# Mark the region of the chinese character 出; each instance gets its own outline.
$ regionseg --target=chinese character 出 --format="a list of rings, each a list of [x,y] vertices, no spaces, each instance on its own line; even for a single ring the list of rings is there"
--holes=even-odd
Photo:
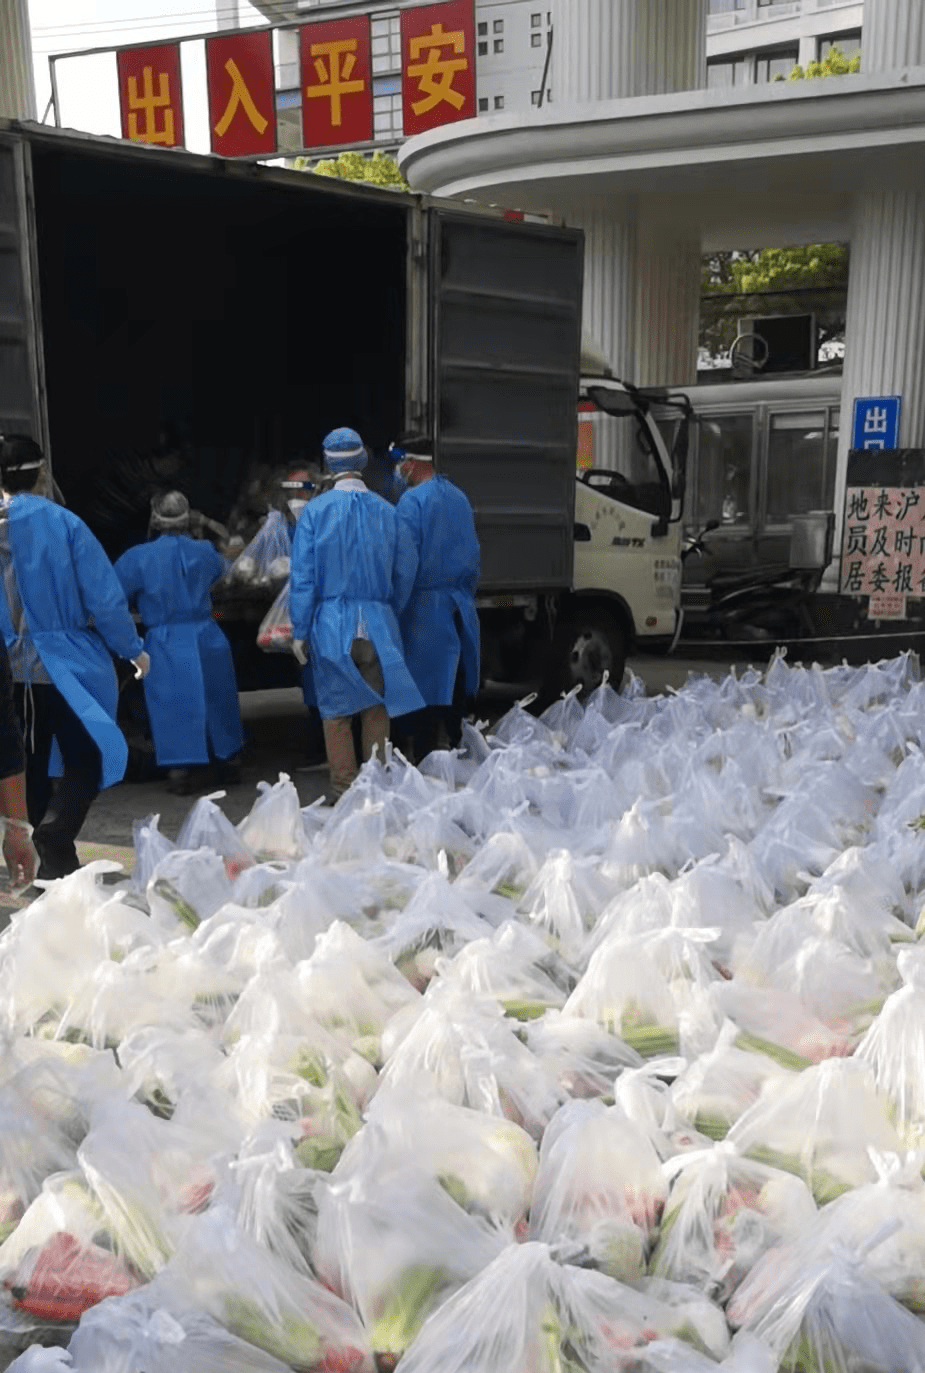
[[[848,593],[858,593],[862,591],[863,585],[863,564],[859,561],[850,563],[848,575],[845,581],[845,591]]]
[[[911,574],[912,570],[911,564],[900,564],[895,575],[893,582],[893,589],[898,593],[912,592]]]
[[[413,63],[408,68],[408,76],[416,78],[423,98],[411,103],[415,116],[426,114],[445,101],[459,111],[465,106],[465,96],[453,88],[455,74],[468,70],[468,61],[465,56],[465,35],[462,31],[444,32],[441,23],[432,26],[430,35],[410,39],[410,55]],[[458,56],[441,56],[445,47]],[[426,49],[426,60],[420,61]]]
[[[129,140],[171,146],[175,144],[174,114],[170,94],[170,81],[168,72],[160,72],[157,94],[154,89],[153,69],[147,66],[142,69],[142,93],[139,94],[137,78],[129,76],[127,81],[128,125]],[[163,127],[157,128],[157,110],[164,110]],[[143,127],[139,130],[139,111],[145,115]]]
[[[913,530],[908,530],[900,529],[896,530],[894,552],[910,557],[914,556],[914,545],[916,538]]]
[[[912,508],[919,505],[920,499],[918,491],[912,490],[903,493],[903,497],[904,503],[901,510],[897,512],[897,520],[901,522],[905,519]]]
[[[884,407],[876,406],[869,408],[866,412],[864,422],[864,434],[886,434],[888,422],[888,412]]]
[[[887,526],[883,526],[875,531],[873,542],[869,551],[870,556],[883,555],[887,555],[889,551],[886,544]]]
[[[869,519],[870,513],[866,492],[862,490],[854,490],[850,496],[848,518],[852,520],[865,521]]]
[[[876,499],[875,506],[875,510],[876,516],[881,518],[891,516],[892,512],[890,508],[890,493],[886,490],[882,489]]]
[[[358,44],[356,38],[312,44],[310,52],[319,81],[319,85],[309,86],[306,91],[308,98],[326,97],[331,103],[331,125],[338,128],[343,122],[343,96],[361,93],[365,88],[365,81],[361,79],[350,80],[357,63]]]
[[[220,137],[224,137],[231,125],[239,107],[243,109],[251,124],[258,134],[263,134],[268,125],[268,120],[260,114],[241,73],[233,58],[225,62],[225,70],[232,82],[232,88],[226,108],[214,131]]]
[[[867,528],[863,525],[849,526],[848,533],[848,545],[845,551],[846,555],[856,552],[867,555]]]
[[[880,562],[870,573],[870,583],[872,592],[879,593],[883,591],[890,583],[890,575],[884,563]]]

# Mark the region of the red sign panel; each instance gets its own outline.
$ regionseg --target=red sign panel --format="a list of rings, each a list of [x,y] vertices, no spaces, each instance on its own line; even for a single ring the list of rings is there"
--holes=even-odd
[[[306,149],[371,141],[373,132],[373,105],[371,75],[371,32],[369,16],[307,25],[300,29],[303,141]]]
[[[171,147],[182,146],[184,140],[179,44],[166,44],[140,49],[136,48],[116,52],[123,138],[132,141]]]
[[[210,134],[212,152],[228,158],[276,153],[277,143],[274,74],[271,32],[243,33],[207,39],[206,46]]]
[[[405,135],[412,136],[449,123],[474,117],[476,113],[474,0],[451,0],[451,2],[401,11],[403,128]]]

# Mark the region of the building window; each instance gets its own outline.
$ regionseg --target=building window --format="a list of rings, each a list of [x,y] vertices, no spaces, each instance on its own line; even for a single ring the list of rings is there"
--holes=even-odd
[[[707,64],[708,88],[713,89],[719,89],[744,85],[750,80],[752,72],[752,59],[741,57],[711,59]]]
[[[493,30],[496,34],[504,32],[504,19],[498,19],[493,22]]]
[[[400,71],[401,65],[399,20],[397,16],[384,19],[373,17],[372,26],[372,67],[374,75]]]
[[[534,48],[539,48],[542,44],[542,35],[538,33],[533,33],[531,36],[531,46]]]
[[[493,45],[493,49],[495,53],[499,53],[503,52],[504,48],[504,39],[495,39]]]
[[[487,112],[489,107],[489,101],[487,97],[480,97],[478,101],[478,106],[479,112]]]
[[[503,109],[505,104],[505,98],[503,94],[494,97],[494,107],[497,111]]]
[[[477,28],[478,36],[487,36],[488,30],[488,26],[487,22],[478,22]]]
[[[542,16],[541,13],[535,13],[531,15],[530,23],[531,29],[536,29],[541,27]]]
[[[478,56],[486,56],[488,53],[488,41],[478,42]]]
[[[374,140],[379,141],[401,140],[403,133],[402,102],[400,94],[374,94],[373,110]]]
[[[849,32],[829,35],[818,39],[817,55],[818,61],[823,61],[831,47],[836,47],[846,58],[852,58],[861,51],[862,43],[861,44],[862,34],[860,30],[856,30]]]
[[[538,89],[531,92],[531,102],[533,106],[539,106],[541,93]]]
[[[744,9],[746,0],[709,0],[709,14],[724,14]]]
[[[798,64],[799,52],[798,48],[782,49],[771,52],[760,52],[756,54],[754,79],[759,83],[769,82],[778,77],[785,79],[789,76],[794,67]]]

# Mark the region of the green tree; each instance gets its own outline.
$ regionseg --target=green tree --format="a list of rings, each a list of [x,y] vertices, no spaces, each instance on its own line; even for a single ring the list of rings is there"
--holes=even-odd
[[[740,320],[747,316],[816,313],[820,345],[840,339],[844,334],[850,250],[846,244],[818,244],[805,246],[710,254],[703,258],[701,292],[701,345],[713,356],[723,355],[736,337]]]
[[[794,66],[787,79],[791,81],[822,79],[860,72],[861,65],[861,55],[860,51],[849,57],[840,50],[836,45],[832,45],[821,61],[810,62],[805,69],[799,65]],[[774,77],[775,82],[785,80],[781,75]]]
[[[293,165],[297,170],[310,171],[314,174],[353,181],[360,181],[379,186],[404,190],[410,189],[401,174],[395,159],[378,151],[368,158],[357,152],[343,151],[336,158],[322,160],[313,166],[308,158],[302,157],[296,158]]]

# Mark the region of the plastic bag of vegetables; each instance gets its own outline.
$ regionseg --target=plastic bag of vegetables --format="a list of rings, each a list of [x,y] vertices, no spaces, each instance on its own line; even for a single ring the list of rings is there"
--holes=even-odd
[[[306,857],[310,848],[302,819],[301,804],[295,787],[287,774],[281,773],[276,784],[258,783],[258,796],[250,812],[238,826],[238,832],[248,852],[254,855],[261,863],[274,860],[297,860]]]
[[[486,1268],[507,1242],[503,1229],[463,1210],[440,1182],[417,1167],[414,1158],[398,1159],[387,1153],[337,1172],[320,1196],[314,1263],[322,1283],[356,1307],[368,1332],[380,1373],[393,1368],[419,1331],[424,1321],[450,1294]]]
[[[74,1373],[155,1373],[266,1373],[288,1373],[288,1365],[231,1334],[210,1315],[174,1303],[172,1310],[158,1303],[157,1287],[149,1287],[121,1298],[108,1299],[84,1315],[67,1348]]]
[[[283,1261],[266,1250],[238,1226],[226,1205],[217,1205],[191,1222],[182,1244],[158,1281],[167,1308],[193,1306],[210,1316],[238,1338],[259,1348],[299,1373],[373,1373],[367,1337],[356,1314],[341,1299],[311,1279],[290,1269]]]
[[[744,1155],[802,1177],[821,1206],[850,1189],[875,1180],[876,1173],[869,1155],[870,1146],[882,1152],[900,1153],[903,1148],[888,1115],[888,1102],[876,1089],[870,1070],[865,1064],[849,1059],[833,1059],[808,1069],[782,1084],[774,1084],[740,1119],[727,1136]]]
[[[232,564],[228,574],[228,582],[236,589],[262,591],[277,588],[287,581],[290,573],[291,541],[286,519],[280,511],[270,511],[257,533]]]
[[[229,882],[233,881],[243,871],[254,864],[255,858],[242,837],[215,803],[226,795],[222,790],[201,798],[194,804],[178,834],[177,847],[181,850],[209,849],[221,856]]]
[[[582,1099],[611,1096],[616,1078],[626,1069],[637,1069],[644,1063],[639,1054],[596,1022],[565,1016],[556,1011],[548,1011],[542,1018],[529,1022],[525,1029],[526,1044],[542,1062],[560,1088],[568,1097]]]
[[[484,937],[474,939],[457,952],[453,958],[439,960],[436,966],[442,980],[457,982],[479,996],[494,997],[512,1019],[527,1022],[541,1018],[548,1009],[561,1009],[572,981],[565,966],[539,937],[514,921],[506,921],[490,938]]]
[[[649,1249],[656,1236],[668,1189],[658,1156],[646,1135],[616,1106],[606,1109],[601,1102],[567,1102],[549,1124],[543,1138],[528,1231],[532,1240],[567,1244],[571,1259],[630,1283],[645,1275]]]
[[[600,945],[591,957],[587,968],[565,1005],[563,1015],[593,1019],[645,1058],[677,1053],[679,1046],[679,1017],[668,980],[660,970],[653,954],[641,938],[629,939],[614,938]]]
[[[925,1367],[925,1324],[893,1299],[864,1268],[869,1254],[895,1230],[895,1222],[882,1226],[854,1253],[832,1244],[818,1231],[813,1231],[799,1242],[769,1250],[732,1298],[727,1313],[732,1326],[745,1328],[767,1344],[778,1359],[781,1373],[907,1373]]]
[[[293,653],[293,639],[291,617],[289,607],[289,583],[287,579],[260,624],[257,636],[257,646],[266,653]]]
[[[707,1151],[689,1153],[675,1158],[664,1168],[672,1183],[651,1268],[656,1275],[691,1284],[723,1305],[767,1248],[799,1238],[815,1222],[817,1210],[805,1183],[793,1175],[744,1158],[727,1142]]]
[[[739,1046],[740,1029],[734,1022],[726,1020],[723,1025],[714,1048],[708,1053],[690,1061],[671,1086],[672,1101],[679,1117],[700,1133],[714,1140],[723,1140],[737,1120],[758,1100],[769,1083],[782,1083],[793,1078],[793,1070],[783,1066],[771,1055]]]
[[[890,1103],[893,1118],[902,1141],[908,1148],[921,1148],[925,1143],[925,961],[920,950],[903,950],[896,961],[904,985],[889,997],[859,1045],[855,1057],[868,1065],[878,1089]]]

